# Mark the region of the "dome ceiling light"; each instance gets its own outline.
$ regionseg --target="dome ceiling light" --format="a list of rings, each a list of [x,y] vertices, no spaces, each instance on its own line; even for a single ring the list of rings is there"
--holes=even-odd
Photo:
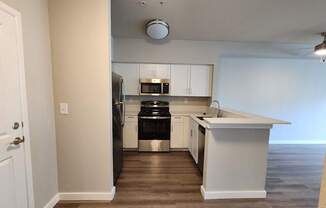
[[[154,19],[149,21],[148,21],[145,26],[146,34],[151,38],[155,40],[160,40],[164,39],[168,36],[170,31],[169,32],[169,27],[168,23],[165,22],[160,19]]]
[[[321,57],[322,62],[325,62],[326,60],[326,32],[324,32],[320,34],[324,37],[324,41],[320,44],[316,46],[315,47],[315,54]]]

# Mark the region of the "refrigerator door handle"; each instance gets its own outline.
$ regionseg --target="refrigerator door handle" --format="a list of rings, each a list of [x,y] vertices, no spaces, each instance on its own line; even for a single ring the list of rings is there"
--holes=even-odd
[[[122,120],[122,126],[124,126],[125,122],[125,104],[126,103],[122,102],[122,107],[123,111],[122,116],[123,117]]]
[[[125,122],[125,90],[124,81],[125,80],[121,79],[121,87],[122,89],[121,102],[120,102],[122,106],[122,117],[121,121],[122,119],[122,124],[120,125],[124,126]]]

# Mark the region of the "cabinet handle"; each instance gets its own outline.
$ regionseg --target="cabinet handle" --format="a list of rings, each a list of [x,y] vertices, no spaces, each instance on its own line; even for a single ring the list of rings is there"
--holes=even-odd
[[[193,132],[191,128],[190,135],[193,136]]]

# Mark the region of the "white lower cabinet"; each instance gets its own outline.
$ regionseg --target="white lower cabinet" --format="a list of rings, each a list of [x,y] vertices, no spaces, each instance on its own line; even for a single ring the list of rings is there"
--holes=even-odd
[[[193,158],[197,165],[198,161],[198,123],[191,119],[190,120],[190,136],[189,147],[188,147],[191,154]]]
[[[185,148],[184,141],[184,117],[182,116],[172,116],[171,121],[171,148]]]
[[[136,116],[130,116],[126,115],[125,120],[125,124],[123,128],[123,148],[138,148],[138,117]]]
[[[188,149],[187,148],[189,147],[190,135],[190,118],[189,116],[185,116],[184,119],[184,148]]]
[[[189,148],[190,134],[190,117],[188,116],[172,116],[171,121],[171,148],[180,148],[185,149]]]

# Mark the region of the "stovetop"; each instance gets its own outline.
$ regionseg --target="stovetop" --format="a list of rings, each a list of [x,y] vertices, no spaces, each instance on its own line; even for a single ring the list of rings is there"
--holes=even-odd
[[[166,116],[171,117],[171,115],[169,111],[163,111],[147,110],[143,110],[139,112],[138,116]]]
[[[169,111],[169,104],[168,102],[160,101],[144,101],[142,102],[141,103],[141,110],[138,116],[166,116],[170,117],[171,115]]]

